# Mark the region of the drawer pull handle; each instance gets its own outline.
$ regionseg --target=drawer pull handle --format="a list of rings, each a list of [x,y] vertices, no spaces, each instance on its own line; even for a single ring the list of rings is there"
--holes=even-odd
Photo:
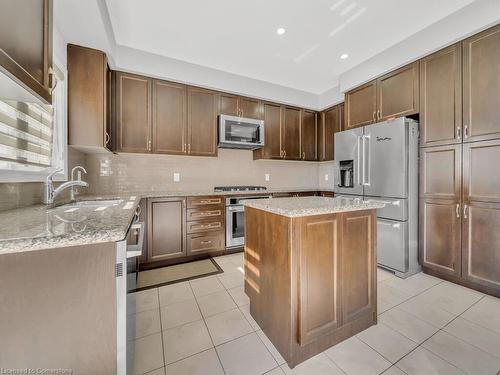
[[[204,240],[206,241],[202,241],[199,243],[204,245],[206,244],[210,244],[213,242],[210,240]]]

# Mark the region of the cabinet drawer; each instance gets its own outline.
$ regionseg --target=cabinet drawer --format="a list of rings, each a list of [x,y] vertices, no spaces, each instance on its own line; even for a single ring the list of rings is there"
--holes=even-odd
[[[222,230],[224,229],[224,225],[223,220],[217,219],[213,220],[193,221],[187,223],[187,233],[194,233],[211,231],[218,230]]]
[[[211,218],[222,218],[223,216],[224,210],[222,206],[220,207],[209,208],[199,209],[188,209],[187,212],[187,221],[197,220]]]
[[[224,231],[219,231],[217,232],[206,233],[196,234],[191,234],[187,236],[187,245],[188,255],[191,255],[208,251],[217,250],[222,250],[224,247]]]
[[[209,197],[206,196],[202,197],[189,197],[188,200],[188,208],[194,208],[202,206],[224,205],[224,197],[220,196],[213,197],[207,196]]]

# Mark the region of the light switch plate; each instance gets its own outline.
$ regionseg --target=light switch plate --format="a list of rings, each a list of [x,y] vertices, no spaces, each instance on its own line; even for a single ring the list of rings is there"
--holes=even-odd
[[[180,173],[176,172],[173,174],[173,178],[174,182],[180,182]]]
[[[329,180],[329,176],[330,175],[326,174],[324,176],[325,181],[328,181]]]
[[[266,172],[265,177],[265,181],[270,181],[270,174],[267,174]]]

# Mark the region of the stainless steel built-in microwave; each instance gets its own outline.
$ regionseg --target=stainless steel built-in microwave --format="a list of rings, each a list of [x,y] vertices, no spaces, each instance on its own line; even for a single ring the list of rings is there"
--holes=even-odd
[[[224,148],[258,149],[264,146],[264,121],[256,119],[244,118],[235,116],[223,115],[219,115],[219,126],[218,130],[219,136],[219,147]]]

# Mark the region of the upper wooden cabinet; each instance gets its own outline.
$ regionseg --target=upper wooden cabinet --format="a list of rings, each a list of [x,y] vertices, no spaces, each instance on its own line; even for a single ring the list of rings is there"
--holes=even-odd
[[[187,141],[188,139],[187,152],[189,155],[210,156],[217,156],[217,113],[218,93],[212,91],[194,87],[188,87],[187,96]]]
[[[2,0],[0,16],[0,69],[45,102],[50,104],[52,100],[52,78],[50,72],[52,68],[52,0],[32,0],[28,1],[10,0]]]
[[[317,161],[317,113],[313,111],[302,110],[301,131],[301,159],[309,161]]]
[[[354,128],[396,117],[405,116],[418,113],[419,109],[419,61],[391,72],[375,80],[365,84],[346,93],[345,98],[345,109],[346,113],[345,130]]]
[[[498,102],[500,95],[500,24],[481,33],[475,35],[463,41],[463,137],[464,142],[500,138],[500,106]]]
[[[120,72],[114,72],[115,94],[115,123],[114,127],[115,149],[118,152],[145,153],[151,152],[151,92],[152,80],[149,78],[128,73]]]
[[[282,126],[282,136],[283,154],[283,158],[289,160],[300,160],[302,155],[301,154],[301,141],[300,137],[301,115],[301,110],[296,108],[284,107],[284,120]]]
[[[153,122],[152,152],[156,153],[183,154],[186,152],[187,124],[187,90],[186,86],[158,80],[153,80],[153,112],[152,116]]]
[[[377,105],[376,122],[381,121],[396,117],[407,116],[419,112],[419,63],[418,61],[411,64],[391,72],[377,79]]]
[[[318,150],[319,154],[318,159],[320,161],[325,161],[334,160],[334,133],[341,131],[343,112],[343,103],[326,110],[320,114],[320,121],[318,134]]]
[[[68,92],[68,144],[83,150],[93,150],[112,149],[111,126],[111,72],[108,67],[106,55],[101,51],[69,44],[67,50]]]
[[[428,56],[420,60],[420,146],[427,146],[460,143],[462,136],[462,49],[461,42],[453,45]]]
[[[376,81],[372,81],[350,91],[345,94],[345,113],[346,117],[345,126],[345,130],[347,130],[376,122],[377,100],[377,88]]]
[[[264,139],[265,146],[253,152],[254,159],[282,159],[281,129],[282,117],[282,108],[279,104],[269,103],[263,103],[263,114],[265,138]]]
[[[246,118],[261,119],[263,118],[263,104],[261,100],[250,98],[242,97],[234,95],[222,93],[220,95],[219,106],[219,110],[220,114],[244,117]]]

